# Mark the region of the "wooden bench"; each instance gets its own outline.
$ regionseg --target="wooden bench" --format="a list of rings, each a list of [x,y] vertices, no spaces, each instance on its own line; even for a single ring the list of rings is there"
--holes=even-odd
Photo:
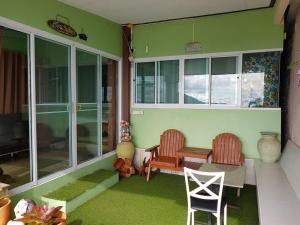
[[[257,192],[259,212],[260,225],[300,225],[300,150],[296,145],[289,141],[284,149],[282,157],[279,162],[273,164],[264,163],[258,159],[255,163],[255,165],[257,188]]]

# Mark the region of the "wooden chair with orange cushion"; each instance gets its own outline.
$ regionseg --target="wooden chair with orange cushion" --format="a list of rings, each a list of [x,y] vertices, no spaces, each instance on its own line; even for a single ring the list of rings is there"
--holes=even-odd
[[[179,131],[174,129],[170,129],[163,132],[160,137],[160,145],[157,145],[150,148],[145,151],[152,153],[151,154],[147,177],[147,181],[151,180],[150,179],[151,173],[151,169],[153,168],[162,169],[166,169],[171,170],[176,168],[176,152],[184,147],[184,142],[185,138],[183,134]]]
[[[242,152],[242,145],[240,140],[236,135],[229,133],[222,133],[217,136],[213,141],[212,156],[212,163],[222,164],[226,164],[239,166],[243,165],[244,161],[244,156]]]

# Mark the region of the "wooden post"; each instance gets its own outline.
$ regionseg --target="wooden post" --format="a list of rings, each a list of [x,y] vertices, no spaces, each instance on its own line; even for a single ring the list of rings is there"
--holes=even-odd
[[[127,121],[130,122],[130,88],[131,78],[130,80],[131,74],[130,75],[131,68],[131,64],[129,60],[129,54],[130,56],[129,48],[131,40],[131,29],[124,25],[123,30],[123,48],[122,69],[122,119]]]

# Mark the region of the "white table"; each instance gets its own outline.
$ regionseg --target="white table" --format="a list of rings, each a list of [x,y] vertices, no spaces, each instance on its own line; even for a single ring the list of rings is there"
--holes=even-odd
[[[221,164],[205,163],[199,168],[199,171],[206,172],[225,172],[224,181],[224,186],[236,188],[238,189],[238,197],[240,194],[240,189],[244,187],[245,181],[246,170],[245,166],[238,166]],[[210,177],[198,175],[195,175],[200,181],[205,182],[206,182],[212,178]],[[240,207],[232,204],[228,204],[228,207],[234,208],[238,208]],[[209,214],[209,219],[208,224],[211,225],[211,214]],[[215,184],[219,185],[221,181],[217,180],[214,184]]]
[[[245,181],[246,170],[245,166],[237,166],[221,164],[204,163],[199,169],[199,171],[208,172],[225,172],[224,181],[224,186],[237,188],[239,189],[244,187]],[[207,182],[210,178],[211,177],[203,176],[198,176],[200,175],[196,176],[199,180],[203,182]],[[215,182],[215,184],[219,184],[219,180]]]

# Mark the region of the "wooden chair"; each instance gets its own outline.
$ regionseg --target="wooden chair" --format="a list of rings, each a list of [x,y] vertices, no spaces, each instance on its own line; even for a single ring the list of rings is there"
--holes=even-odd
[[[170,129],[163,132],[160,137],[160,145],[157,145],[150,148],[145,151],[150,152],[151,152],[147,177],[147,181],[150,181],[151,171],[152,168],[163,169],[167,169],[171,170],[176,168],[176,160],[177,162],[176,156],[176,152],[184,147],[184,139],[185,141],[184,135],[179,131],[174,129]]]
[[[225,164],[240,166],[243,165],[244,161],[244,157],[242,151],[242,147],[241,143],[239,139],[236,135],[229,133],[222,133],[217,136],[213,141],[212,156],[212,163]]]
[[[222,133],[217,136],[213,141],[212,156],[212,163],[222,164],[226,164],[231,165],[240,166],[244,164],[244,156],[242,152],[242,145],[239,138],[235,135],[230,133]],[[239,198],[240,194],[240,189],[237,189],[237,195]]]

